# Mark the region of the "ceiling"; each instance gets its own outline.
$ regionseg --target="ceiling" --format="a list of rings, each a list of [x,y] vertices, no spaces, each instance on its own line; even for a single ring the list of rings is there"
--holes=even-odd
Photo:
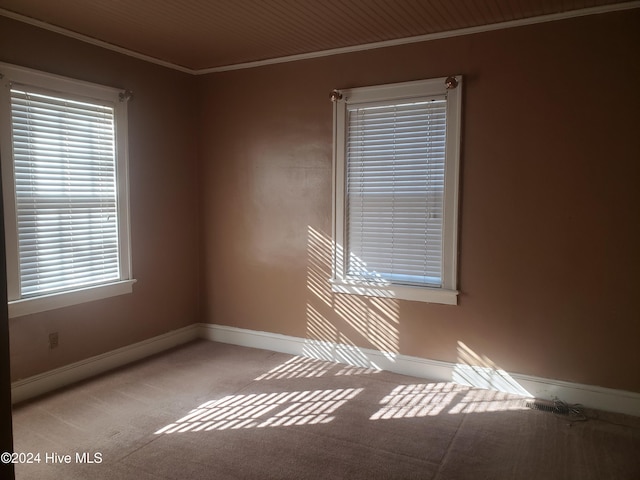
[[[128,53],[152,61],[195,73],[252,65],[256,62],[268,63],[307,56],[316,56],[343,51],[410,42],[475,31],[482,27],[486,29],[532,23],[606,11],[640,7],[640,1],[624,2],[611,0],[466,0],[100,0],[0,0],[0,14]]]

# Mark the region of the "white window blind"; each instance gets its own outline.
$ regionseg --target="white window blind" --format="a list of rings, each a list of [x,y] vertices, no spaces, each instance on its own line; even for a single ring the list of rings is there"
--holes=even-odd
[[[115,121],[113,107],[97,103],[71,100],[17,86],[11,89],[11,109],[16,211],[17,221],[20,291],[20,298],[84,287],[120,279],[117,214]]]
[[[351,279],[440,287],[442,283],[443,202],[445,173],[446,97],[441,97],[418,102],[367,106],[348,106],[348,120],[346,140],[346,259],[346,278]]]
[[[331,91],[330,99],[334,102],[333,236],[334,246],[331,284],[334,292],[456,305],[457,301],[457,212],[459,181],[459,148],[461,136],[461,93],[462,77],[456,76]]]

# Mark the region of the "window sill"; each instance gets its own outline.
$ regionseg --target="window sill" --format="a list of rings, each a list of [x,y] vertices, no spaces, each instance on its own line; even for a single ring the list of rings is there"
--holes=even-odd
[[[449,305],[457,305],[459,291],[455,290],[451,290],[440,288],[435,288],[411,286],[399,285],[370,285],[362,283],[352,283],[334,279],[331,280],[333,292],[351,294],[408,300]]]
[[[8,309],[9,317],[12,318],[46,311],[115,296],[132,293],[134,284],[137,280],[125,280],[118,282],[58,293],[25,299],[10,301],[8,303]]]

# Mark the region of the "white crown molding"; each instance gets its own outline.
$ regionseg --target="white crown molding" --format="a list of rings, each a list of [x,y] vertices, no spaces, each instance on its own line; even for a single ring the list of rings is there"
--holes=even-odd
[[[436,33],[346,47],[295,55],[232,65],[196,70],[194,74],[198,75],[251,68],[275,64],[329,56],[362,51],[444,39],[524,26],[550,22],[586,16],[640,8],[640,1],[632,1],[623,3],[589,8],[504,22]]]
[[[88,36],[0,8],[0,15],[94,45],[145,61],[182,72],[194,75],[198,75],[253,68],[264,66],[349,53],[450,38],[524,26],[557,21],[580,17],[621,11],[640,8],[640,0],[635,0],[627,2],[600,6],[510,21],[404,38],[313,52],[269,59],[201,69],[192,69],[120,47]]]
[[[57,26],[0,8],[0,15],[24,23],[65,36],[96,46],[128,56],[154,64],[189,74],[196,74],[197,70],[192,69],[185,67],[134,51],[85,35]]]

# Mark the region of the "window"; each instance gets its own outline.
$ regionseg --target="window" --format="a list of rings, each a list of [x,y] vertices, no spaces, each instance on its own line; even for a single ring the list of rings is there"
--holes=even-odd
[[[345,90],[333,92],[334,108],[334,218],[333,232],[335,246],[332,283],[334,291],[457,305],[456,261],[457,251],[457,208],[461,107],[461,77],[438,79]]]
[[[0,63],[2,86],[0,93],[1,142],[4,213],[6,237],[9,315],[18,316],[130,292],[133,284],[129,254],[127,165],[127,95],[118,90],[68,79]]]

